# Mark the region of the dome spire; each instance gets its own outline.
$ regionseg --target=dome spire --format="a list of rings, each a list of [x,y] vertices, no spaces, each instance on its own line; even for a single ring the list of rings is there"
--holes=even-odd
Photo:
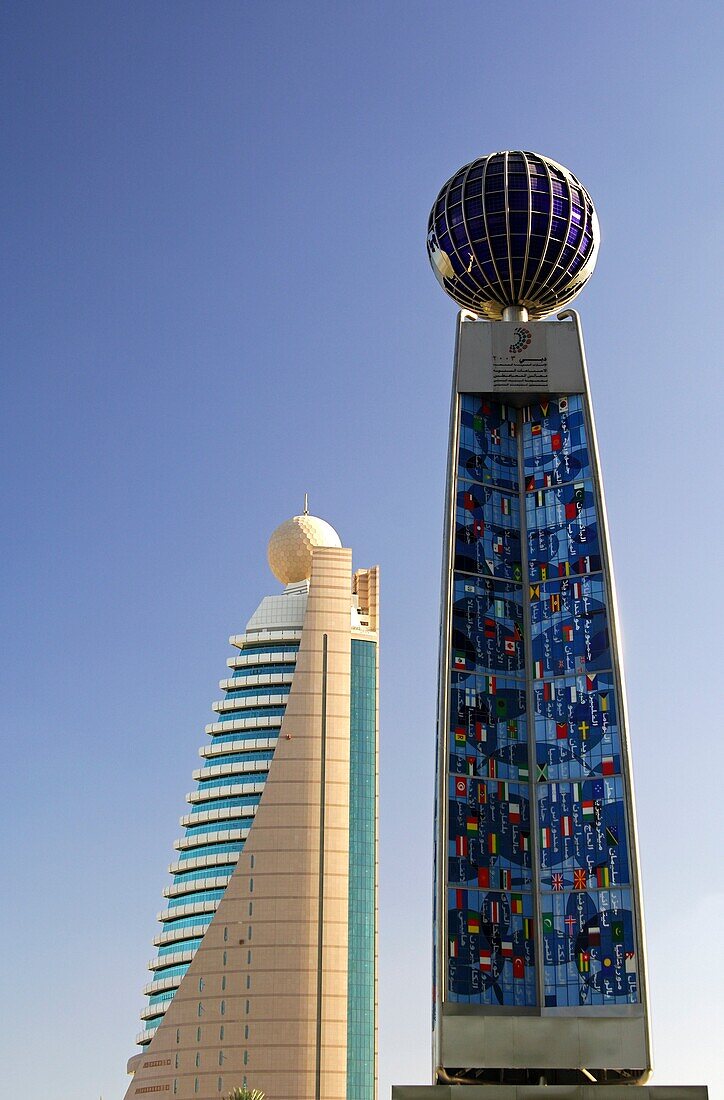
[[[308,494],[305,493],[303,514],[295,516],[281,524],[272,534],[268,544],[267,553],[268,563],[275,577],[285,585],[298,583],[311,577],[313,550],[323,547],[341,547],[341,542],[337,533],[327,522],[318,517],[310,515],[308,509]]]

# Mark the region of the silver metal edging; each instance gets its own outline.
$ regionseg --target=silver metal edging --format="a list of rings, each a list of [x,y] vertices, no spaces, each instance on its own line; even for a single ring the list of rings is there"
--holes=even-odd
[[[437,773],[437,822],[435,875],[437,887],[434,898],[437,931],[436,958],[435,1022],[432,1076],[440,1062],[438,1049],[441,1026],[442,1009],[447,988],[447,953],[444,949],[447,941],[446,915],[447,911],[447,847],[448,809],[447,800],[448,778],[448,740],[450,687],[449,678],[453,581],[453,545],[455,526],[457,459],[459,432],[459,396],[457,388],[461,327],[467,317],[474,315],[462,310],[457,318],[450,412],[449,447],[446,478],[444,534],[441,575],[440,624],[438,684]]]

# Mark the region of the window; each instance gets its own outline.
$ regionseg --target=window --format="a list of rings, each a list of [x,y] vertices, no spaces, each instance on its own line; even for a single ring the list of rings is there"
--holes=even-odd
[[[249,904],[249,916],[251,916],[253,912],[253,902],[250,901]]]
[[[180,1044],[180,1028],[176,1028],[176,1044]]]
[[[176,1078],[174,1078],[173,1085],[173,1093],[177,1095],[178,1089],[178,1082]]]
[[[248,1023],[245,1027],[244,1035],[245,1039],[249,1039],[249,1027]]]
[[[250,964],[251,962],[252,954],[251,949],[249,949],[247,955],[247,963]]]
[[[248,1051],[246,1050],[245,1049],[243,1057],[243,1061],[245,1065],[248,1063]]]
[[[202,1002],[200,1002],[199,1001],[197,1010],[197,1014],[200,1018],[203,1012],[203,1007]]]
[[[219,1053],[218,1059],[219,1065],[223,1065],[224,1055],[223,1050],[220,1050]]]
[[[198,1094],[199,1088],[199,1081],[198,1077],[195,1078],[194,1087],[194,1092]]]
[[[250,1001],[246,999],[245,1008],[245,1013],[249,1015],[250,1007]]]
[[[250,976],[251,975],[247,974],[246,981],[246,988],[249,989],[250,989]]]
[[[253,892],[254,886],[253,878],[249,878],[249,889],[250,893]]]
[[[199,978],[198,986],[199,992],[203,991],[205,982],[203,977]]]
[[[177,1052],[175,1056],[175,1068],[179,1068],[179,1053]]]
[[[250,864],[252,869],[254,869],[255,863],[255,856],[252,854],[250,858]]]
[[[226,989],[226,975],[223,975],[222,978],[221,983],[221,987],[222,991]]]
[[[228,954],[226,950],[224,950],[222,958],[223,964],[225,967],[227,964],[227,954]]]
[[[228,926],[225,926],[224,929],[223,934],[223,938],[224,942],[228,941]]]
[[[200,1054],[197,1050],[195,1057],[195,1066],[198,1068],[200,1065]]]
[[[221,1025],[220,1028],[219,1033],[219,1037],[220,1041],[224,1041],[224,1025]]]
[[[225,1015],[225,1002],[223,999],[220,1003],[220,1011],[221,1015]]]
[[[197,1043],[201,1043],[201,1033],[202,1035],[201,1027],[197,1027]]]

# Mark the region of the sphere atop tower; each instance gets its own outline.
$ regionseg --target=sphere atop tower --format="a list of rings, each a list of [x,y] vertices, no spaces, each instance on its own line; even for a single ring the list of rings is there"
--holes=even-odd
[[[341,547],[341,541],[337,533],[331,525],[322,519],[309,514],[307,508],[307,500],[305,495],[305,508],[303,514],[294,516],[278,526],[270,537],[267,550],[267,559],[271,570],[279,581],[285,585],[300,582],[311,577],[313,549],[323,547]]]
[[[429,216],[427,244],[429,259],[440,285],[459,305],[491,320],[500,320],[506,307],[525,308],[531,320],[540,319],[566,305],[581,291],[594,269],[600,237],[597,216],[589,193],[569,170],[541,154],[523,151],[502,151],[480,158],[461,168],[441,189]]]

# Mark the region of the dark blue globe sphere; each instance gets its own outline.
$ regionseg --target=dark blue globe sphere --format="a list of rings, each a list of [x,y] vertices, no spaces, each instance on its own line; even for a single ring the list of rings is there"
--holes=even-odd
[[[525,308],[531,320],[547,316],[570,302],[585,285],[595,266],[600,235],[596,213],[588,192],[570,171],[548,158],[525,150],[492,153],[461,168],[442,188],[430,213],[427,244],[431,267],[443,288],[459,305],[492,320],[499,320],[507,307]]]

